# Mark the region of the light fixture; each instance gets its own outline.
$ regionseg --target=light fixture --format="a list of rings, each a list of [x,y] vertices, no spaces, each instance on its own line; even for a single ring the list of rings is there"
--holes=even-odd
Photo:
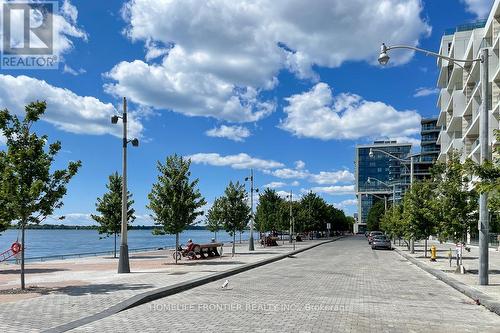
[[[134,147],[138,147],[139,145],[139,140],[136,138],[135,138],[131,140],[132,146]]]
[[[373,158],[374,154],[372,148],[370,148],[369,155],[370,158]]]
[[[378,58],[378,62],[382,65],[386,65],[388,62],[390,58],[387,53],[387,48],[385,44],[386,43],[382,43],[381,50],[380,54]]]
[[[119,117],[116,115],[115,115],[111,117],[111,120],[112,124],[117,124]]]

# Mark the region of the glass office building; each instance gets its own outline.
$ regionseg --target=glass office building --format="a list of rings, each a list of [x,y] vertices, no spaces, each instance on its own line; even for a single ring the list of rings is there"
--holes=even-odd
[[[362,232],[366,231],[366,223],[368,212],[374,203],[378,200],[382,200],[386,197],[388,202],[400,200],[401,194],[408,185],[402,177],[402,170],[404,167],[401,162],[379,151],[385,151],[399,158],[404,159],[408,158],[411,150],[411,143],[398,143],[395,141],[375,141],[373,144],[356,146],[355,169],[356,186],[355,190],[358,201],[358,218],[354,227],[354,232]],[[370,148],[373,152],[373,156],[370,158]],[[368,181],[369,177],[372,180]]]

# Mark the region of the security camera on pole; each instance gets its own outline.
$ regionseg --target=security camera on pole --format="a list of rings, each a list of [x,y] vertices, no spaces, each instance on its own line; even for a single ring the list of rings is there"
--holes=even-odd
[[[130,268],[128,251],[127,234],[128,217],[127,196],[127,144],[131,142],[133,147],[138,147],[139,143],[138,139],[127,140],[127,102],[125,96],[123,99],[123,113],[121,117],[116,115],[111,118],[112,124],[117,124],[120,117],[123,123],[123,134],[122,147],[123,151],[122,162],[123,169],[122,174],[122,192],[121,227],[121,239],[118,269],[118,273],[130,273]]]

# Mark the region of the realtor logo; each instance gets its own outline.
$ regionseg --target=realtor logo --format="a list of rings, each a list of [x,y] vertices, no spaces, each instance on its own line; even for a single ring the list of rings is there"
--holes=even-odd
[[[58,66],[58,58],[54,51],[54,19],[53,14],[57,12],[57,1],[46,1],[28,2],[17,1],[15,2],[8,2],[3,4],[3,36],[1,58],[1,69],[56,69]]]

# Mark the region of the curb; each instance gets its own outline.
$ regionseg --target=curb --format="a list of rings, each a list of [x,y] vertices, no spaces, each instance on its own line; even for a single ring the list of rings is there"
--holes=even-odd
[[[314,248],[322,245],[336,241],[344,237],[342,236],[326,241],[322,242],[300,249],[291,252],[237,267],[221,272],[216,273],[203,277],[148,291],[134,296],[98,313],[82,318],[42,331],[42,333],[58,333],[65,332],[90,323],[146,303],[185,291],[211,282],[244,272],[264,265],[269,264]]]
[[[498,315],[500,315],[500,302],[496,299],[472,287],[449,276],[445,273],[440,270],[432,268],[396,248],[394,248],[397,253],[421,269],[432,275],[463,294],[467,296],[484,307]]]

